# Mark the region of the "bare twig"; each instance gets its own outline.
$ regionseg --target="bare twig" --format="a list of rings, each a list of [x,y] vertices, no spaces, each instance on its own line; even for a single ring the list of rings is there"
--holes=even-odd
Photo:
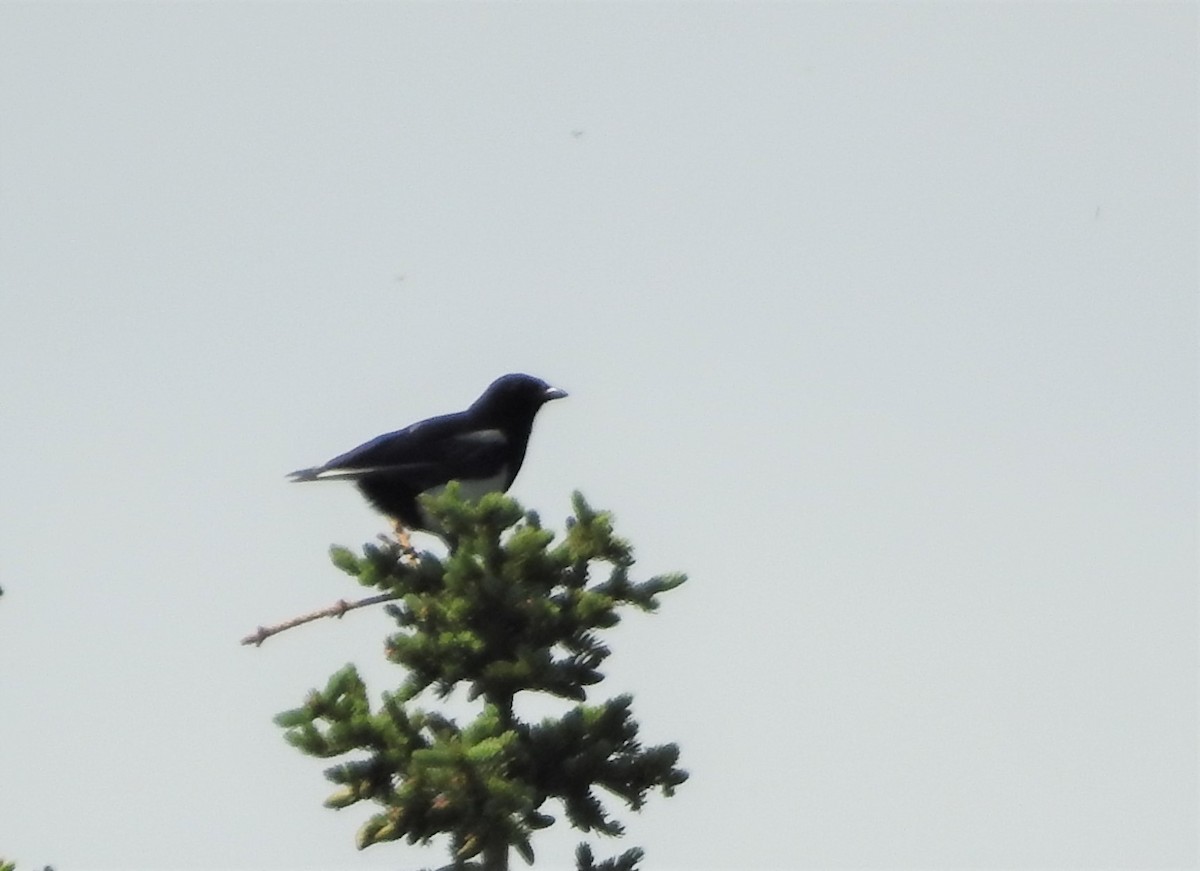
[[[335,617],[340,618],[348,611],[401,598],[399,594],[381,594],[352,602],[341,599],[329,606],[271,626],[259,626],[255,631],[241,640],[241,644],[259,646],[269,637],[291,628],[326,617]],[[393,523],[394,539],[382,534],[377,537],[385,548],[398,549],[400,561],[411,567],[419,563],[419,554],[412,545],[408,531],[398,520]]]
[[[291,628],[326,617],[341,617],[349,611],[397,599],[400,595],[390,593],[372,596],[352,602],[341,599],[329,606],[268,627],[260,626],[252,633],[241,640],[240,644],[259,646],[269,637]]]

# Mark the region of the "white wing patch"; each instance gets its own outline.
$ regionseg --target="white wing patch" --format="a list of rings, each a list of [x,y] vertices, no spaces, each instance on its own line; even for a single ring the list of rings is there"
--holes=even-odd
[[[493,443],[505,441],[505,435],[501,430],[495,429],[487,429],[468,432],[455,437],[456,441]]]

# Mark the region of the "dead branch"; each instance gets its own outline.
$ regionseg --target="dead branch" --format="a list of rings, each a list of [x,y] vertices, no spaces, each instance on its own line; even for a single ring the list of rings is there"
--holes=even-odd
[[[268,638],[288,629],[326,617],[335,617],[340,618],[349,611],[397,599],[399,595],[390,593],[377,595],[351,602],[341,599],[329,606],[271,626],[260,626],[252,633],[241,639],[241,644],[259,646]]]

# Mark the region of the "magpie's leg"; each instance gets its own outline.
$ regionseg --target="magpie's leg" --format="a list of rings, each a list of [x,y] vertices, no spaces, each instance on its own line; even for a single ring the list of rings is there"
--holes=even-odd
[[[408,530],[401,521],[393,519],[393,530],[395,538],[408,562],[417,562],[417,552],[411,542],[410,534]]]

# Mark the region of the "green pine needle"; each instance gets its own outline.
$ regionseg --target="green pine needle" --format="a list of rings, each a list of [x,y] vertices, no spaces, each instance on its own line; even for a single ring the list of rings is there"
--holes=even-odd
[[[403,669],[397,686],[375,702],[353,664],[338,670],[300,706],[275,716],[287,741],[308,756],[338,760],[324,775],[336,788],[324,803],[335,810],[367,801],[379,810],[356,833],[358,848],[395,840],[426,844],[439,835],[449,836],[452,854],[463,867],[490,868],[509,849],[533,863],[532,834],[555,823],[543,806],[555,799],[574,828],[617,837],[625,831],[599,796],[638,811],[653,791],[669,796],[687,779],[676,744],[643,747],[629,694],[589,704],[588,692],[604,678],[599,669],[611,652],[602,638],[628,608],[654,612],[660,596],[686,581],[678,572],[633,580],[633,547],[615,533],[611,514],[593,509],[578,491],[572,497],[573,513],[561,538],[508,496],[490,493],[475,504],[461,500],[456,484],[422,503],[444,529],[449,551],[444,557],[428,552],[404,559],[399,547],[367,543],[359,556],[341,546],[329,548],[332,565],[362,583],[396,596],[384,607],[396,624],[384,647],[386,658]],[[516,716],[515,699],[542,693],[576,702],[566,713],[530,725]],[[449,697],[457,688],[484,706],[464,722],[439,711],[416,707],[420,696]],[[634,871],[642,856],[637,848],[598,864],[585,844],[577,855],[579,871]]]

